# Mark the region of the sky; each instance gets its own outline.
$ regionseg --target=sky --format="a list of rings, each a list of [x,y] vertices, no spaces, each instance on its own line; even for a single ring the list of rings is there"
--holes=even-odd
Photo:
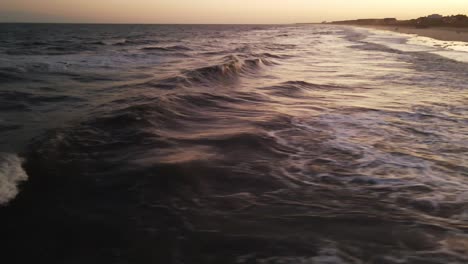
[[[468,0],[0,0],[0,22],[38,22],[93,23],[154,23],[189,24],[274,24],[330,21],[363,18],[374,18],[395,17],[399,19],[409,19],[436,13],[444,15],[461,14],[468,14]]]

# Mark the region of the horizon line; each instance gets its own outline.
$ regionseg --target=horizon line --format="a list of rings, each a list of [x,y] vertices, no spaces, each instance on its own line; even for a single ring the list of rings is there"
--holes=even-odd
[[[284,25],[307,24],[322,24],[322,22],[301,22],[279,23],[142,23],[108,22],[7,22],[9,21],[4,22],[0,21],[0,24],[63,24],[86,25]]]
[[[152,22],[95,22],[91,21],[87,22],[86,21],[74,22],[70,22],[62,21],[64,22],[56,21],[0,21],[0,24],[69,24],[108,25],[281,25],[304,24],[320,24],[334,22],[348,21],[366,19],[379,19],[390,18],[386,17],[377,18],[373,18],[352,18],[336,20],[326,20],[319,22],[298,22],[276,23],[191,23],[169,22],[170,23]],[[459,13],[456,15],[443,15],[444,17],[448,16],[467,15],[465,14]],[[418,18],[413,18],[411,19],[402,19],[405,20],[412,20]],[[402,20],[396,17],[391,17],[400,20]]]

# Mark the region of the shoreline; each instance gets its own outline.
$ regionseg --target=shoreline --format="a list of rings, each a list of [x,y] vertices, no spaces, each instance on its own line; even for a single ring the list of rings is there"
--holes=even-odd
[[[420,36],[427,37],[439,40],[446,41],[453,41],[468,42],[468,28],[444,27],[414,28],[416,27],[391,26],[372,26],[356,25],[356,26],[375,29],[407,34],[414,34]]]

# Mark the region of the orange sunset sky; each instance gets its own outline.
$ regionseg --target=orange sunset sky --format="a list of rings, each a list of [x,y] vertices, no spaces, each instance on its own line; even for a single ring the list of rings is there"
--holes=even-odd
[[[99,1],[95,0],[1,0],[0,5],[0,22],[73,22],[96,23],[196,23],[243,24],[316,22],[347,19],[394,17],[401,19],[414,18],[434,13],[439,13],[445,15],[468,13],[468,0],[321,0],[103,0]]]

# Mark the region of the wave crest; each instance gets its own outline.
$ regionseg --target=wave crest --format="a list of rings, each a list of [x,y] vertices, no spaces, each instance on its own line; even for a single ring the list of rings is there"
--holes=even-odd
[[[202,83],[208,81],[226,81],[233,80],[244,75],[253,75],[264,66],[270,66],[275,63],[265,58],[257,57],[259,58],[242,59],[237,56],[231,55],[225,57],[225,62],[221,64],[190,70],[183,72],[184,75],[189,82],[195,82]]]
[[[180,45],[176,45],[174,46],[168,46],[164,47],[158,46],[151,46],[142,48],[142,50],[151,51],[160,51],[167,52],[184,51],[190,51],[191,49],[185,46]]]

